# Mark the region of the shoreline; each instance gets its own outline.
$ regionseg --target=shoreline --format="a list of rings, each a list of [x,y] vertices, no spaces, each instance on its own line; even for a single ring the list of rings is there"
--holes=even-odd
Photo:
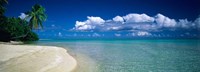
[[[6,43],[7,44],[1,43],[0,44],[0,64],[1,62],[0,68],[0,72],[70,72],[74,71],[77,65],[77,61],[70,55],[69,54],[66,49],[60,47],[52,46],[43,46],[25,45],[14,45]]]

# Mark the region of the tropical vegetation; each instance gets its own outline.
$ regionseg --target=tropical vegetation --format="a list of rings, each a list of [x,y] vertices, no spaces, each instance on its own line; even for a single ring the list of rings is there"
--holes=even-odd
[[[25,19],[22,19],[14,17],[8,17],[4,16],[5,10],[5,9],[4,5],[8,3],[8,1],[6,0],[0,0],[0,41],[7,41],[5,42],[12,41],[35,41],[39,39],[37,34],[34,31],[33,33],[33,29],[36,29],[43,28],[42,23],[42,22],[46,20],[47,17],[45,13],[45,8],[44,8],[40,5],[38,4],[34,5],[30,11],[26,12],[27,16]],[[29,20],[27,22],[27,19],[31,19]]]
[[[38,4],[35,4],[32,8],[32,10],[25,13],[29,16],[26,17],[26,19],[29,19],[30,17],[29,25],[31,29],[36,29],[40,28],[38,27],[43,28],[42,22],[46,20],[47,16],[45,13],[45,8]]]
[[[4,5],[9,2],[6,0],[0,0],[0,16],[2,16],[4,14],[5,10],[5,9]]]

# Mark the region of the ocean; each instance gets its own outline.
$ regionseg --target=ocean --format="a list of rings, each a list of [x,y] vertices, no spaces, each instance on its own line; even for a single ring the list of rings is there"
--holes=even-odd
[[[73,72],[199,72],[200,70],[200,40],[188,39],[172,39],[170,40],[165,39],[161,40],[41,40],[37,42],[32,43],[32,44],[41,45],[56,46],[65,48],[68,52],[71,55],[77,60],[78,64],[77,69]]]

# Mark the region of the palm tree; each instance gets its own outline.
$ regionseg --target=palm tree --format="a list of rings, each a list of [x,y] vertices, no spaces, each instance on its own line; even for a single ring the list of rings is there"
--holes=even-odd
[[[24,14],[29,15],[24,19],[29,20],[29,23],[28,24],[31,30],[34,29],[39,29],[40,27],[43,28],[42,22],[46,20],[47,16],[45,13],[45,8],[38,4],[35,4],[30,11],[29,11]],[[11,39],[15,39],[25,37],[31,32],[29,30],[27,33],[20,36],[14,37]]]
[[[45,13],[45,8],[38,4],[36,4],[32,7],[31,11],[26,12],[26,13],[28,16],[27,15],[26,19],[30,19],[29,23],[29,27],[32,29],[39,29],[40,27],[43,28],[42,22],[46,20],[47,16]]]
[[[7,4],[9,2],[6,0],[0,0],[0,16],[2,16],[3,15],[5,11],[4,4]]]

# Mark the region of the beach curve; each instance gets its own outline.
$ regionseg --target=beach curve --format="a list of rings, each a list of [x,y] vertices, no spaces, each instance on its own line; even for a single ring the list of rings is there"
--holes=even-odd
[[[21,45],[16,45],[0,44],[0,72],[70,72],[74,70],[77,64],[76,60],[70,55],[67,52],[67,50],[60,47],[46,46],[39,46]]]

